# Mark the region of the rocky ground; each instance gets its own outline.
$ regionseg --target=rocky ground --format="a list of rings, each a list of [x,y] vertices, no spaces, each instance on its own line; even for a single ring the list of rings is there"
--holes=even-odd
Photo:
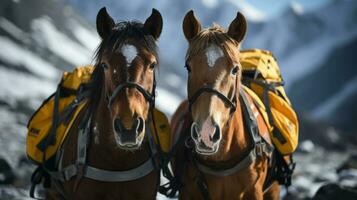
[[[293,178],[293,184],[289,189],[289,195],[286,195],[286,190],[282,189],[282,195],[286,197],[283,199],[294,200],[311,199],[320,187],[328,183],[336,183],[345,188],[357,188],[357,153],[356,148],[343,151],[329,150],[315,144],[311,140],[307,140],[300,143],[300,149],[295,153],[296,169]],[[25,134],[26,130],[24,124],[26,116],[12,112],[6,109],[0,109],[0,119],[6,118],[8,121],[0,121],[0,128],[1,132],[0,137],[0,164],[0,199],[28,199],[29,180],[34,167],[27,160],[25,154]],[[158,199],[166,199],[159,195]]]

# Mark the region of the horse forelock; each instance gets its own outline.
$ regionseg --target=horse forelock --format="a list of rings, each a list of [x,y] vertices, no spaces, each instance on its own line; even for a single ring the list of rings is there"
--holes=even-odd
[[[121,21],[123,22],[118,22],[112,30],[108,37],[101,42],[96,51],[95,57],[98,64],[101,60],[101,59],[105,53],[113,53],[119,49],[129,41],[127,40],[134,40],[136,41],[151,53],[158,59],[158,55],[156,42],[154,38],[149,34],[147,34],[144,30],[143,24],[139,22],[135,21]]]
[[[186,60],[190,60],[193,57],[202,53],[204,53],[209,49],[213,50],[213,47],[218,47],[231,62],[238,62],[239,58],[239,52],[240,44],[230,37],[223,28],[216,24],[215,23],[212,27],[202,30],[198,35],[194,37],[190,44],[186,54]],[[216,51],[214,52],[219,53],[219,51]]]

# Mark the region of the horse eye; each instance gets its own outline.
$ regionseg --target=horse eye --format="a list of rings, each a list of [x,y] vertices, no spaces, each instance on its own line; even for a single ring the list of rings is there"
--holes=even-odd
[[[100,66],[104,69],[108,69],[109,68],[107,64],[105,63],[101,63]]]
[[[156,65],[156,63],[151,63],[149,66],[150,71],[151,70],[154,70]]]
[[[232,69],[231,73],[232,75],[236,75],[238,72],[238,66],[236,66]]]
[[[188,63],[186,63],[184,67],[185,67],[189,74],[191,71],[191,69]]]

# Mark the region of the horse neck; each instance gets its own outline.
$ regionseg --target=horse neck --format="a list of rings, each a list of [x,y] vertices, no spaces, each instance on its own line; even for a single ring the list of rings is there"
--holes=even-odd
[[[93,112],[92,130],[90,147],[89,150],[89,162],[93,164],[97,167],[108,169],[117,170],[125,170],[130,169],[139,165],[149,158],[150,154],[149,151],[148,142],[145,138],[142,143],[140,148],[134,151],[129,151],[119,148],[116,142],[114,135],[115,134],[113,129],[111,115],[109,110],[107,104],[106,96],[103,89],[101,96],[101,99]]]

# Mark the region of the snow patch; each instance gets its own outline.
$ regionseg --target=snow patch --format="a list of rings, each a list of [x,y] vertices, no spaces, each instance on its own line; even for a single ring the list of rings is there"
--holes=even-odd
[[[296,1],[294,0],[295,1],[291,1],[291,7],[294,12],[299,15],[303,14],[304,13],[304,9],[302,5]]]
[[[1,48],[6,51],[0,51],[0,60],[4,61],[7,63],[18,66],[24,66],[28,70],[33,73],[39,76],[50,79],[54,79],[58,77],[59,71],[51,64],[37,56],[37,55],[22,47],[5,37],[0,36],[0,40]]]
[[[90,60],[91,51],[72,40],[67,36],[57,29],[50,18],[45,16],[35,19],[31,22],[32,34],[33,37],[41,47],[46,47],[55,54],[75,66],[86,65]]]
[[[24,40],[26,34],[21,29],[11,22],[5,18],[1,17],[0,20],[0,27],[8,33],[14,37],[18,40],[20,40],[20,41]]]
[[[157,94],[156,101],[157,107],[165,113],[171,117],[181,102],[180,99],[182,99],[178,96],[164,89],[159,87],[157,90]]]
[[[16,105],[18,100],[24,100],[28,101],[32,108],[39,106],[41,101],[47,96],[54,92],[56,88],[56,84],[52,81],[50,81],[32,76],[31,75],[8,69],[0,65],[0,99],[4,100],[11,105]]]
[[[334,111],[341,105],[344,100],[354,93],[357,92],[357,86],[356,88],[357,82],[357,77],[355,77],[355,78],[348,82],[344,87],[344,88],[330,98],[328,99],[320,105],[315,109],[313,110],[312,115],[314,117],[321,119],[326,119],[331,116],[329,115]]]
[[[242,12],[248,20],[255,22],[260,22],[264,21],[268,18],[266,14],[262,11],[248,3],[247,1],[243,0],[226,0],[229,2],[238,7]]]
[[[81,44],[87,48],[90,52],[94,52],[100,42],[100,38],[98,36],[96,31],[94,30],[89,30],[77,22],[73,20],[73,21],[69,23],[73,30],[74,31],[72,31],[75,37],[79,40]]]

